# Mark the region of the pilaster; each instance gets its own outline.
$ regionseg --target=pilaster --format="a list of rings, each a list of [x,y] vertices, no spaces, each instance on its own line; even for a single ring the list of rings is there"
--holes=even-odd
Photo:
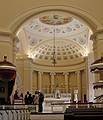
[[[41,90],[42,90],[42,78],[43,72],[38,71],[38,89]]]

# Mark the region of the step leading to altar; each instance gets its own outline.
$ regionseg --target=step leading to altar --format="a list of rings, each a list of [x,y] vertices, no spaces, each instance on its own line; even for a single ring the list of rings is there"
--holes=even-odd
[[[64,114],[60,113],[45,113],[39,114],[40,113],[36,114],[31,114],[30,118],[32,119],[30,120],[64,120]]]

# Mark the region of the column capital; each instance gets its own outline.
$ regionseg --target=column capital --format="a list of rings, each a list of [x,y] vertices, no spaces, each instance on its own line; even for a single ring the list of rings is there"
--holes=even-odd
[[[43,72],[42,71],[38,71],[39,74],[43,75]]]
[[[50,72],[51,77],[53,74],[53,76],[56,75],[56,72]]]
[[[69,72],[63,72],[63,75],[69,75]]]
[[[76,71],[75,70],[75,74],[80,74],[80,70]]]

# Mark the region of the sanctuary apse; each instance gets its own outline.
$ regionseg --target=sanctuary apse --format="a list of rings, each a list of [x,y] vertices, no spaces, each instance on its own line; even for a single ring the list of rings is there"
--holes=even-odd
[[[61,6],[51,6],[50,9],[46,6],[31,10],[30,13],[26,13],[23,17],[18,16],[18,20],[15,18],[14,23],[10,24],[10,32],[1,32],[0,35],[1,40],[0,41],[0,52],[1,50],[0,57],[2,61],[2,56],[7,55],[9,60],[14,63],[17,67],[17,75],[15,89],[19,89],[21,91],[25,94],[28,89],[32,94],[37,89],[42,90],[45,94],[52,93],[58,89],[59,89],[60,93],[70,93],[73,100],[73,95],[76,90],[78,91],[78,99],[83,101],[85,94],[87,97],[88,101],[93,101],[94,96],[93,83],[99,80],[99,75],[96,74],[95,77],[90,71],[90,65],[95,59],[99,58],[103,55],[102,50],[102,38],[103,40],[102,30],[97,30],[100,26],[95,20],[84,12],[84,17],[79,9],[78,9],[60,5]],[[55,39],[55,56],[56,64],[54,68],[52,61],[54,49],[54,37]]]

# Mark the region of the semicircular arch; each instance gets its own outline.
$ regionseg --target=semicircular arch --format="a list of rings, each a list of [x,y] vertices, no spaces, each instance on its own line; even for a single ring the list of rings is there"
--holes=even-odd
[[[90,28],[93,32],[97,31],[95,30],[98,29],[100,25],[93,16],[92,16],[87,12],[81,9],[71,6],[64,6],[60,5],[56,6],[57,5],[51,6],[52,5],[48,6],[43,6],[36,8],[31,9],[24,13],[16,17],[18,18],[14,20],[16,21],[13,21],[13,23],[9,25],[9,29],[14,33],[15,33],[15,35],[18,30],[22,25],[24,23],[29,19],[34,16],[40,13],[47,11],[55,10],[62,11],[70,13],[74,15],[79,19],[81,20],[90,27]]]

